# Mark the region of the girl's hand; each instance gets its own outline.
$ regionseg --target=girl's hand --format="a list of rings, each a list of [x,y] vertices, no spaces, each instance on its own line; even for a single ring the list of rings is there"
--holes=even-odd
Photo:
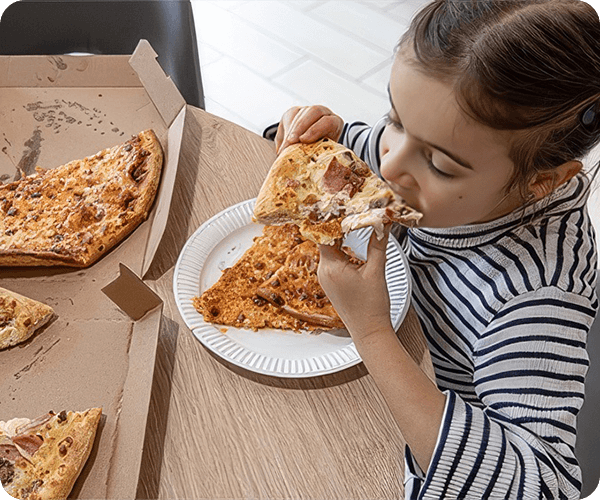
[[[340,138],[344,123],[341,117],[336,115],[326,107],[317,105],[302,107],[294,107],[285,112],[279,124],[278,130],[275,139],[276,150],[278,154],[289,145],[300,142],[305,143],[310,143],[326,137],[336,141]]]
[[[354,340],[363,340],[371,334],[375,334],[384,330],[393,330],[390,317],[390,302],[385,275],[386,251],[390,227],[388,226],[382,239],[378,240],[374,231],[370,239],[367,254],[367,262],[359,267],[353,264],[341,249],[332,246],[320,245],[320,261],[317,273],[320,283]]]

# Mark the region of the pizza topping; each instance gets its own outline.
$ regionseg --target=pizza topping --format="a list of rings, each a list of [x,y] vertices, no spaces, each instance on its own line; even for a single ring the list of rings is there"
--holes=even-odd
[[[322,314],[305,312],[300,311],[291,307],[285,304],[282,308],[285,312],[296,318],[309,323],[325,327],[332,328],[338,328],[341,326],[339,320],[335,319],[330,316]]]
[[[27,434],[23,435],[19,435],[12,438],[13,443],[18,447],[19,451],[24,450],[29,456],[33,456],[37,451],[43,443],[43,439],[41,436],[32,434]]]
[[[67,421],[67,414],[65,410],[63,410],[58,414],[57,419],[57,421],[62,424],[63,423]]]
[[[347,191],[350,198],[352,198],[364,183],[364,178],[358,175],[349,168],[343,165],[335,157],[330,161],[329,165],[323,175],[322,181],[323,183],[323,190],[328,193],[335,194],[345,190]]]
[[[16,435],[30,433],[42,427],[46,423],[51,420],[53,415],[50,412],[33,420],[28,420],[24,423],[16,427],[14,433]]]
[[[36,493],[43,484],[43,480],[39,479],[36,479],[29,485],[25,488],[20,489],[20,498],[24,500],[27,500],[31,494]]]
[[[72,446],[73,442],[73,438],[69,436],[66,437],[66,438],[61,441],[58,445],[58,449],[60,456],[64,457],[67,453],[69,448]]]
[[[5,486],[11,483],[15,474],[13,461],[12,462],[5,458],[0,457],[0,483]]]
[[[13,462],[19,459],[21,456],[16,446],[12,442],[8,443],[4,443],[0,444],[0,459],[5,459],[13,461]]]

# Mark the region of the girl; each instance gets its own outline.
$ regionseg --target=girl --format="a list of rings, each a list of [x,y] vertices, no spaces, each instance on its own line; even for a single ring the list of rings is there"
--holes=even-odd
[[[584,380],[589,365],[585,338],[597,311],[595,236],[585,207],[589,186],[580,161],[600,139],[600,23],[594,8],[579,0],[436,0],[418,12],[398,46],[389,84],[391,112],[372,129],[361,123],[347,124],[323,106],[290,109],[281,120],[275,142],[279,150],[296,141],[310,142],[326,136],[350,146],[412,206],[423,213],[421,228],[408,230],[404,242],[414,283],[412,300],[429,343],[438,386],[428,380],[399,343],[391,325],[384,269],[386,242],[371,238],[366,265],[356,268],[339,248],[322,247],[319,280],[350,332],[363,361],[386,400],[406,440],[406,498],[460,498],[479,499],[580,498],[581,474],[574,452],[576,417],[583,402]]]

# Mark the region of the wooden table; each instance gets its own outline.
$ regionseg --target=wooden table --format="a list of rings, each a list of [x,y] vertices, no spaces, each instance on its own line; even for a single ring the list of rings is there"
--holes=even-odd
[[[181,499],[395,499],[403,497],[403,454],[405,442],[380,393],[362,364],[335,374],[307,379],[282,379],[264,376],[229,365],[211,353],[192,335],[179,314],[172,292],[173,268],[184,243],[205,220],[235,203],[255,197],[275,156],[273,143],[218,117],[188,106],[180,163],[168,225],[154,262],[146,279],[165,302],[138,496],[142,498]],[[428,375],[433,377],[429,353],[412,307],[399,333],[402,342]]]

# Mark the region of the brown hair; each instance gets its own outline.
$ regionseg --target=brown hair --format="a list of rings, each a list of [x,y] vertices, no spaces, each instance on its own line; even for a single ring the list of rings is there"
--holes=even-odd
[[[600,140],[600,22],[596,11],[582,0],[435,0],[423,8],[413,19],[407,32],[400,41],[399,47],[413,46],[417,67],[427,74],[451,83],[463,110],[474,119],[495,129],[518,131],[510,153],[516,168],[507,190],[517,186],[523,189],[535,173],[549,170],[571,160],[583,158]]]

